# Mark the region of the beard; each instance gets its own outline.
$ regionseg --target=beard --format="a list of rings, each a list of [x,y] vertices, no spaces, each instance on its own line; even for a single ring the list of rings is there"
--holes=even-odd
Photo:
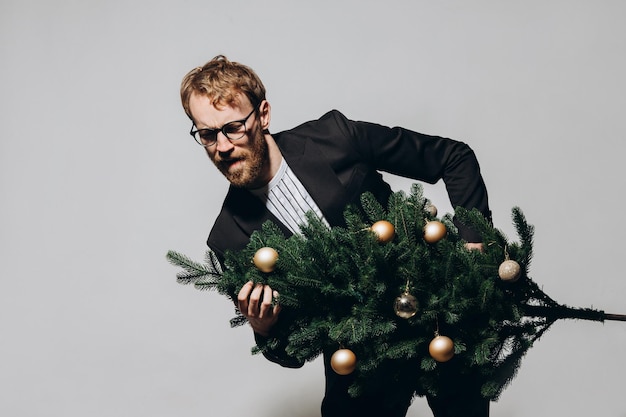
[[[225,158],[217,154],[211,158],[218,169],[233,186],[240,188],[257,188],[264,185],[261,176],[264,170],[269,164],[269,149],[263,133],[260,126],[256,125],[248,140],[248,146],[245,148],[239,148],[239,153],[227,155]]]

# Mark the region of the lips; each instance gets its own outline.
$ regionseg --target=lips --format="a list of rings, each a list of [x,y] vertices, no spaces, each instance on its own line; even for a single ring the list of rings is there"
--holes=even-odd
[[[219,161],[219,164],[221,168],[227,171],[229,170],[240,163],[243,159],[241,158],[236,158],[232,159],[223,159]]]

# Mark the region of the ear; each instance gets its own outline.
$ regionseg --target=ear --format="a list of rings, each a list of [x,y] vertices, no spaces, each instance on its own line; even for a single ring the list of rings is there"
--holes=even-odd
[[[269,128],[271,117],[271,106],[267,100],[263,100],[259,107],[259,118],[261,125],[263,131],[269,130]]]

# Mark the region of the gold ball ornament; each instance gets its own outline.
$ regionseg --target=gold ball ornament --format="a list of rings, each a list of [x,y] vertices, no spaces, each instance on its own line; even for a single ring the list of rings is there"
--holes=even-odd
[[[349,349],[342,348],[336,351],[332,356],[330,361],[331,367],[337,374],[342,375],[346,375],[350,374],[355,370],[356,366],[356,355]]]
[[[518,280],[520,276],[521,272],[521,267],[516,261],[512,260],[506,260],[501,263],[498,270],[498,274],[500,278],[504,281],[510,282],[514,282]]]
[[[450,360],[454,355],[454,343],[449,337],[437,335],[429,344],[429,352],[432,358],[439,362],[446,362]]]
[[[394,238],[395,234],[395,228],[393,224],[385,220],[381,220],[374,223],[371,227],[371,229],[375,234],[379,242],[384,243],[390,242]]]
[[[394,304],[394,310],[397,316],[406,319],[413,317],[417,313],[418,307],[418,303],[416,298],[412,295],[406,292],[396,298]]]
[[[435,217],[437,216],[438,212],[437,207],[434,205],[430,203],[427,203],[424,208],[425,212],[429,214],[430,216]]]
[[[276,250],[270,247],[263,247],[257,250],[253,258],[253,262],[256,267],[261,271],[267,273],[272,272],[275,268],[276,263],[278,258],[278,254]]]
[[[435,243],[442,239],[446,236],[447,230],[445,225],[439,221],[434,220],[432,221],[428,221],[424,227],[424,240],[429,243]]]

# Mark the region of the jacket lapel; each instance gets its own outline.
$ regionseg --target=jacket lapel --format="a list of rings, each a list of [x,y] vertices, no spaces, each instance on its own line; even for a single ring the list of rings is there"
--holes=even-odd
[[[247,190],[231,186],[225,203],[231,212],[234,221],[245,235],[249,236],[255,231],[260,229],[263,223],[269,220],[278,225],[286,236],[291,236],[292,232],[277,219],[265,206],[260,200]]]
[[[326,158],[312,140],[300,137],[290,139],[288,133],[275,135],[275,138],[283,156],[292,170],[305,187],[324,215],[325,219],[333,226],[346,224],[342,213],[349,201],[347,194],[332,168],[325,162]],[[248,191],[231,186],[225,204],[232,215],[233,220],[246,235],[250,236],[255,230],[259,230],[264,222],[270,220],[278,225],[286,236],[291,236],[292,232],[277,219],[265,206],[262,202]]]
[[[302,183],[318,206],[326,219],[332,226],[345,224],[343,212],[348,202],[345,190],[330,165],[325,162],[327,159],[311,139],[299,137],[289,141],[289,135],[285,133],[274,137],[283,155],[291,169]]]

